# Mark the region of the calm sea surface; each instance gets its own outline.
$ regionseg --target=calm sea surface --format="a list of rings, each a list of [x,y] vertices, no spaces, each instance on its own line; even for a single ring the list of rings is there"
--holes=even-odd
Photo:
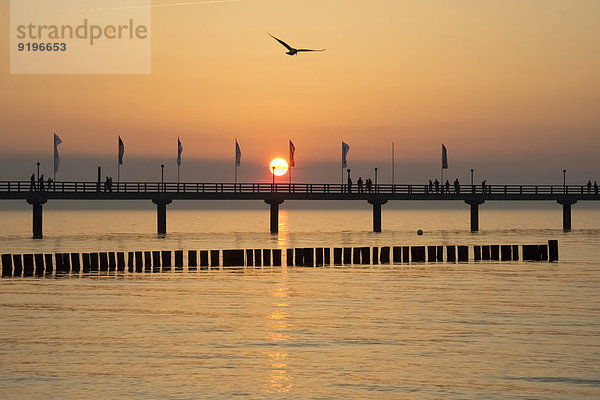
[[[265,267],[153,274],[110,273],[56,278],[0,279],[0,397],[4,399],[54,398],[193,399],[203,398],[418,399],[567,399],[600,398],[600,210],[573,209],[573,232],[562,233],[560,207],[545,210],[496,210],[480,208],[480,233],[470,234],[467,210],[383,210],[383,234],[372,234],[370,210],[281,210],[279,235],[268,234],[268,210],[168,211],[168,235],[162,239],[157,236],[155,211],[44,211],[44,240],[31,240],[31,211],[0,211],[0,251],[4,253],[263,248],[473,244],[540,244],[558,238],[561,257],[559,263],[485,262],[327,267],[323,268]]]

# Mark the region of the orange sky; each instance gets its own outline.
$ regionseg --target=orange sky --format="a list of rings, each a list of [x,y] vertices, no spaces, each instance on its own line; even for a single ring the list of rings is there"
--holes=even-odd
[[[476,164],[483,161],[513,159],[533,155],[581,168],[600,176],[598,157],[600,138],[600,1],[561,1],[549,0],[453,1],[250,0],[232,3],[158,8],[152,9],[152,73],[148,75],[9,75],[7,29],[0,39],[0,130],[2,137],[1,154],[33,157],[51,152],[51,134],[54,130],[62,137],[61,156],[109,157],[116,152],[116,135],[124,137],[129,157],[173,157],[178,135],[182,139],[186,159],[231,160],[236,136],[244,152],[244,161],[266,162],[274,156],[287,156],[287,142],[291,137],[303,162],[339,162],[341,139],[351,145],[349,160],[389,159],[390,143],[395,140],[397,161],[439,164],[441,142],[447,146],[453,161]],[[327,48],[326,52],[286,56],[285,49],[267,35],[266,30],[298,47]],[[9,26],[9,0],[0,0],[1,25]],[[154,0],[154,4],[171,3],[175,0]]]

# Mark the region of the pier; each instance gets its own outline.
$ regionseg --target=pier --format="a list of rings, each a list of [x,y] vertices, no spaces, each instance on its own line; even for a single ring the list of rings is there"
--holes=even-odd
[[[572,227],[571,208],[579,201],[600,201],[600,194],[581,185],[488,185],[483,188],[479,186],[463,185],[446,191],[442,188],[438,191],[430,190],[429,185],[395,184],[376,184],[371,191],[363,190],[359,192],[355,184],[350,191],[345,184],[220,183],[132,182],[122,182],[114,184],[110,191],[104,191],[98,182],[57,182],[45,190],[39,190],[31,187],[29,181],[0,181],[0,200],[24,200],[32,206],[32,228],[34,238],[43,238],[43,205],[49,201],[68,200],[125,200],[152,201],[157,207],[157,234],[167,234],[167,205],[177,200],[211,200],[216,201],[239,200],[256,200],[263,201],[270,206],[270,233],[277,233],[279,208],[285,201],[303,200],[352,201],[364,201],[371,205],[373,210],[373,232],[382,232],[382,206],[391,201],[461,201],[470,206],[470,228],[473,233],[479,231],[479,209],[486,201],[552,201],[562,205],[563,229],[568,232]]]

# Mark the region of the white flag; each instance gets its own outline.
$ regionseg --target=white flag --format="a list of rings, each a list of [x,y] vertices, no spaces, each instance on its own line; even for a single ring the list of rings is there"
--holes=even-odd
[[[447,150],[443,143],[442,146],[442,169],[448,169]]]
[[[178,148],[177,165],[180,166],[181,164],[181,154],[183,150],[183,148],[181,143],[178,137]]]
[[[59,136],[54,133],[54,173],[57,173],[59,169],[60,164],[60,160],[58,150],[58,145],[62,143],[62,142]]]
[[[349,145],[345,143],[342,140],[342,168],[346,168],[347,166],[347,162],[346,157],[349,150]]]
[[[240,166],[241,160],[241,150],[238,144],[237,140],[237,138],[235,142],[236,146],[236,153],[235,164],[236,166]]]

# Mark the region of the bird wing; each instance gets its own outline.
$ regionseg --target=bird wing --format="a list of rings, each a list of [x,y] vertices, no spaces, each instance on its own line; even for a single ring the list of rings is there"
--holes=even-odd
[[[293,48],[283,41],[275,37],[268,32],[267,32],[270,36],[276,40],[285,47],[289,50],[293,50]]]
[[[325,49],[297,49],[297,52],[321,52],[327,50]]]

